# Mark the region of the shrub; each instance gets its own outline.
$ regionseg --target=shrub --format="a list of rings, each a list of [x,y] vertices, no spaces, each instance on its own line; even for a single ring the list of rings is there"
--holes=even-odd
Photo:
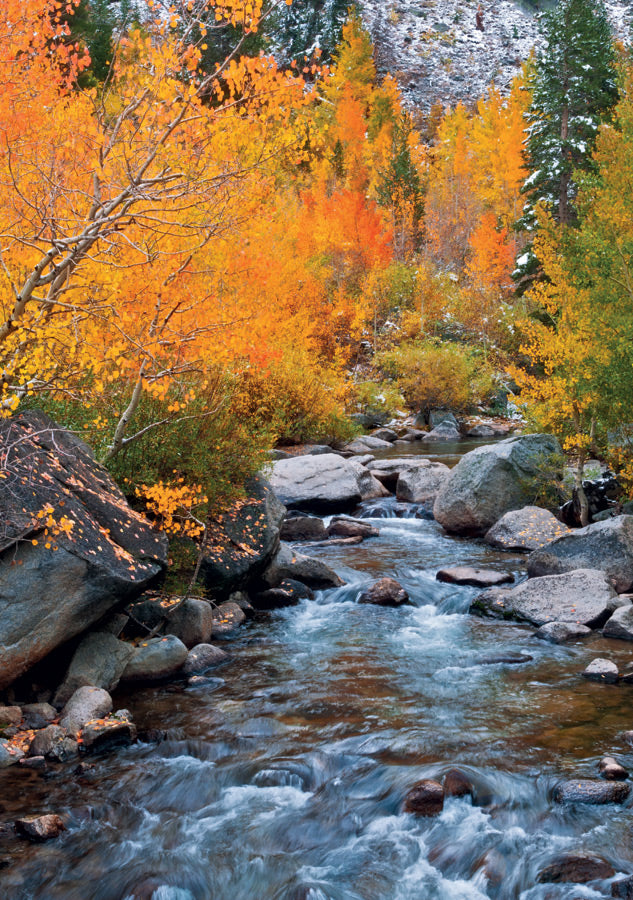
[[[410,408],[427,413],[432,409],[445,408],[463,412],[487,399],[494,392],[494,379],[491,369],[477,352],[453,343],[428,340],[419,342],[408,342],[395,349],[379,355],[376,359],[376,364],[395,381]]]

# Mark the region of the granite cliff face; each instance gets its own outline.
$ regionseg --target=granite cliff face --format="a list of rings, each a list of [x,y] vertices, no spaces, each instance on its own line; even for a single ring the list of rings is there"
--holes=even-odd
[[[484,93],[492,81],[504,93],[539,40],[535,5],[513,0],[436,0],[394,0],[390,4],[380,0],[359,0],[362,14],[376,47],[376,59],[380,73],[390,72],[397,78],[409,106],[427,114],[435,102],[453,106],[458,102],[475,103]],[[632,0],[606,0],[615,32],[621,36],[628,35],[633,9]],[[552,4],[542,1],[538,5],[542,10]]]

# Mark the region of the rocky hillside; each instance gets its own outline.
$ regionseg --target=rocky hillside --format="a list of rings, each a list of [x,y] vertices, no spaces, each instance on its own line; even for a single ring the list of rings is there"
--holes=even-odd
[[[376,47],[378,65],[381,72],[390,72],[396,76],[410,105],[427,113],[435,101],[453,105],[458,101],[472,103],[482,96],[491,81],[505,91],[538,40],[535,5],[513,0],[427,0],[394,0],[390,4],[380,0],[361,0],[359,5]],[[633,0],[606,0],[616,33],[626,35],[633,11]]]

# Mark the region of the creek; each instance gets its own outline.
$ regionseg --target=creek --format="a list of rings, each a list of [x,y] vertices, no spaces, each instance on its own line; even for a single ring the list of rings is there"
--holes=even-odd
[[[633,753],[619,735],[633,726],[630,687],[592,684],[579,676],[593,657],[607,655],[619,664],[629,660],[630,645],[593,636],[587,642],[558,646],[536,640],[530,627],[472,617],[466,611],[477,589],[437,583],[435,575],[440,566],[470,564],[525,576],[525,557],[493,551],[480,540],[448,538],[434,521],[414,506],[397,518],[394,499],[366,503],[361,513],[380,529],[380,536],[357,546],[300,546],[333,566],[348,582],[343,588],[317,593],[317,599],[254,620],[227,646],[234,659],[197,687],[177,684],[115,694],[115,708],[128,707],[140,729],[166,729],[164,741],[142,743],[96,759],[94,768],[77,775],[73,763],[44,778],[32,771],[0,772],[0,808],[4,822],[22,814],[59,813],[68,816],[68,831],[58,840],[39,846],[21,843],[10,867],[0,871],[1,895],[18,900],[381,900],[563,900],[609,896],[609,886],[539,885],[536,874],[559,852],[582,849],[602,854],[620,872],[633,872],[633,821],[629,806],[555,805],[550,794],[560,778],[597,777],[598,760],[610,753],[631,769]],[[477,785],[477,806],[468,798],[449,799],[439,817],[422,819],[400,811],[407,789],[420,778],[437,778],[458,765]],[[359,590],[384,574],[397,578],[416,604],[393,610],[355,603]],[[426,455],[451,463],[469,446],[435,448]],[[495,654],[524,654],[521,664],[494,663]]]

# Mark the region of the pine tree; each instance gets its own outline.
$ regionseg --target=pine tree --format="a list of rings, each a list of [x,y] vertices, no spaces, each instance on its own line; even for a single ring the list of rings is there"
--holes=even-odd
[[[546,45],[538,54],[528,77],[528,86],[532,92],[532,103],[527,116],[529,124],[526,152],[530,174],[524,186],[527,201],[521,225],[529,231],[535,227],[535,206],[542,203],[561,225],[574,224],[576,220],[575,199],[576,193],[575,170],[589,170],[599,124],[608,119],[617,99],[615,64],[611,30],[602,0],[561,0],[556,8],[542,15],[540,29]],[[523,260],[526,265],[532,256],[529,252]]]

